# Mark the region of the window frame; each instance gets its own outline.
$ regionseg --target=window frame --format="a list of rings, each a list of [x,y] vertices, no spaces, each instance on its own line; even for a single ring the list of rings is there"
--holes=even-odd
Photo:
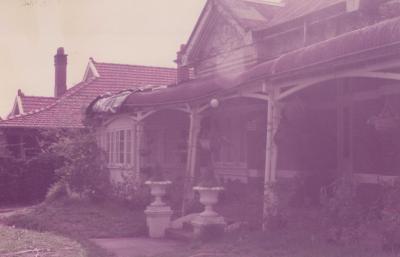
[[[107,164],[109,168],[131,168],[135,166],[134,160],[135,139],[136,127],[134,121],[128,118],[120,118],[113,120],[106,125],[101,132],[100,147],[106,152],[107,160]]]

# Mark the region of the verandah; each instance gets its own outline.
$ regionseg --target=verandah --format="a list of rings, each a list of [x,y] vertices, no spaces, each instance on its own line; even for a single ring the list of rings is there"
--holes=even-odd
[[[235,98],[252,98],[268,102],[268,108],[264,109],[267,119],[266,128],[264,186],[265,191],[263,204],[265,221],[274,210],[275,198],[272,185],[277,181],[278,147],[276,139],[285,106],[286,100],[307,89],[331,81],[338,82],[336,100],[332,103],[337,121],[337,150],[336,167],[339,171],[353,172],[353,155],[351,150],[353,101],[367,98],[372,99],[377,91],[382,95],[392,95],[400,92],[396,84],[388,85],[386,81],[400,81],[400,76],[397,72],[400,66],[396,49],[398,41],[396,36],[387,37],[381,34],[387,32],[386,28],[397,26],[398,20],[380,24],[324,42],[292,52],[275,60],[261,64],[239,76],[235,81],[225,81],[220,79],[196,80],[187,82],[175,87],[147,92],[133,92],[127,95],[123,102],[122,107],[117,112],[129,113],[135,127],[135,174],[139,180],[140,170],[140,151],[144,119],[160,110],[170,109],[182,111],[188,114],[190,119],[187,152],[187,158],[185,175],[187,188],[192,187],[196,169],[196,156],[198,135],[202,117],[214,105]],[[347,86],[342,82],[360,77],[375,82],[376,90],[371,92],[359,92],[349,97],[345,95]],[[334,47],[337,51],[328,51],[332,56],[319,55],[323,49]],[[380,37],[388,40],[388,42],[378,41],[370,41],[367,45],[363,40]],[[284,61],[293,58],[300,61],[287,65],[283,65]],[[357,86],[366,83],[354,80]],[[369,91],[361,86],[360,91]],[[385,116],[384,108],[381,115],[376,117]],[[96,104],[92,108],[96,113]],[[350,41],[356,36],[357,40]]]

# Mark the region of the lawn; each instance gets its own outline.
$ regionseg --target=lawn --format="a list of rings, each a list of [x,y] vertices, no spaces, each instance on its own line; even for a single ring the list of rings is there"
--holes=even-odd
[[[318,210],[302,209],[297,209],[292,212],[288,223],[283,228],[270,230],[270,232],[264,233],[257,231],[252,228],[245,228],[241,230],[228,233],[221,239],[216,239],[211,236],[207,241],[195,241],[187,245],[185,249],[178,252],[172,252],[158,255],[152,257],[399,257],[400,253],[382,251],[381,246],[381,238],[373,230],[363,235],[360,241],[355,241],[349,240],[343,243],[333,243],[327,240],[326,233],[320,223],[319,214]]]
[[[370,247],[361,245],[345,246],[331,245],[317,240],[313,241],[308,237],[301,238],[301,235],[286,234],[278,233],[269,235],[253,232],[255,233],[244,233],[233,235],[229,235],[217,242],[199,243],[193,243],[184,250],[179,252],[171,252],[151,257],[398,257],[400,255],[393,253],[385,253],[377,249]]]
[[[88,255],[97,257],[110,255],[92,243],[89,239],[94,238],[119,237],[130,237],[144,235],[146,232],[145,220],[143,210],[134,210],[112,203],[93,203],[88,201],[68,200],[62,200],[49,203],[43,203],[37,206],[31,208],[23,213],[14,215],[10,217],[3,218],[2,222],[10,226],[42,232],[50,232],[76,240],[88,251]]]
[[[4,257],[9,256],[41,256],[54,257],[58,256],[69,257],[86,257],[87,253],[79,243],[70,239],[52,234],[53,233],[42,233],[21,229],[17,229],[0,225],[0,256]]]
[[[153,257],[255,257],[391,257],[400,256],[400,254],[382,251],[381,247],[382,239],[378,234],[373,232],[363,234],[360,241],[345,240],[341,243],[332,243],[327,240],[327,233],[321,223],[321,216],[318,209],[295,208],[287,213],[287,223],[266,233],[261,233],[257,215],[259,206],[230,203],[226,205],[219,206],[218,210],[230,219],[240,219],[246,221],[246,225],[241,229],[228,233],[221,239],[214,239],[212,233],[207,240],[198,240],[186,244],[183,250],[161,254]],[[146,234],[145,218],[142,210],[133,210],[114,203],[107,203],[97,204],[86,201],[66,200],[42,204],[16,215],[2,219],[5,224],[37,231],[45,231],[70,238],[65,243],[58,237],[52,237],[47,240],[49,233],[38,234],[44,239],[44,244],[32,244],[29,236],[27,241],[11,239],[8,243],[1,241],[1,249],[5,248],[9,252],[37,249],[63,249],[67,252],[61,256],[68,256],[68,249],[72,248],[71,244],[86,250],[88,256],[105,257],[111,255],[95,245],[89,240],[90,238],[127,237],[142,236]],[[13,239],[30,232],[19,232],[13,236],[6,236]]]

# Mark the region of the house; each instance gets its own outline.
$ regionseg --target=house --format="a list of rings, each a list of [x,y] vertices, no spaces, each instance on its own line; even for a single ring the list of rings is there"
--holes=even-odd
[[[4,142],[2,149],[6,148],[14,157],[21,158],[25,158],[34,155],[38,148],[37,132],[42,129],[56,129],[60,128],[75,129],[83,128],[84,108],[100,94],[113,93],[117,93],[122,90],[136,88],[149,85],[158,86],[163,86],[176,83],[177,74],[176,69],[172,68],[154,67],[135,65],[118,64],[98,62],[90,58],[82,81],[68,89],[66,84],[67,68],[67,56],[64,52],[64,48],[59,48],[54,58],[55,66],[55,76],[54,97],[28,96],[19,90],[10,113],[5,120],[0,120],[0,130],[2,134],[0,141]]]
[[[123,179],[127,173],[139,181],[143,179],[142,168],[151,163],[161,163],[171,176],[178,173],[193,185],[198,176],[198,148],[199,134],[206,129],[212,131],[212,139],[219,147],[213,152],[214,168],[222,181],[235,179],[246,182],[254,179],[264,181],[264,214],[268,213],[274,192],[271,186],[280,178],[306,173],[316,176],[341,175],[346,174],[354,177],[356,181],[368,183],[392,179],[399,176],[400,136],[400,83],[400,21],[397,1],[349,0],[288,0],[284,1],[250,0],[208,0],[188,41],[177,54],[178,73],[181,77],[176,85],[156,90],[126,92],[98,99],[89,106],[88,116],[103,123],[99,128],[102,145],[108,153],[114,179]],[[193,72],[194,78],[184,76]],[[106,107],[115,103],[112,109]]]

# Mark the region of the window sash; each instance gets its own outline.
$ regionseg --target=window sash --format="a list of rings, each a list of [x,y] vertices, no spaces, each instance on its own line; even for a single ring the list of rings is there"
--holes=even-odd
[[[132,130],[128,129],[127,131],[126,129],[126,163],[128,164],[132,164],[132,148],[133,144],[132,139]]]
[[[107,131],[104,137],[105,143],[104,147],[107,153],[107,160],[110,165],[133,165],[133,149],[134,144],[133,129],[117,129],[119,130]]]

